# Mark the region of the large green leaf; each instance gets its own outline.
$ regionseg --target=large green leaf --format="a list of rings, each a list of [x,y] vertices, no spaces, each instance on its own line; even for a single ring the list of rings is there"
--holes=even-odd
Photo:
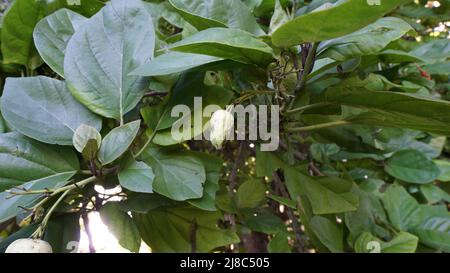
[[[259,40],[247,32],[235,29],[219,28],[211,28],[197,33],[169,46],[170,50],[208,55],[248,64],[255,64],[265,66],[273,59],[273,51],[267,44]]]
[[[141,244],[141,237],[133,219],[125,212],[119,209],[117,202],[110,202],[101,208],[100,213],[101,218],[103,222],[108,228],[110,232],[114,234],[118,241],[120,245],[129,250],[133,252],[138,252]]]
[[[198,0],[169,0],[170,3],[183,17],[187,21],[199,30],[202,30],[215,27],[226,27],[244,30],[256,35],[264,35],[265,33],[257,23],[255,18],[248,8],[239,0],[212,0],[208,1]]]
[[[357,210],[353,212],[349,212],[345,213],[345,223],[350,233],[350,238],[353,242],[364,232],[370,232],[376,235],[385,236],[387,231],[381,227],[377,225],[377,221],[387,222],[387,217],[384,209],[382,205],[381,200],[372,193],[364,191],[358,188],[355,192],[359,197],[359,205]]]
[[[316,179],[308,176],[302,173],[298,170],[292,167],[287,166],[284,168],[285,172],[286,184],[288,188],[291,198],[295,200],[302,195],[305,195],[311,203],[314,214],[327,214],[354,211],[358,208],[358,197],[351,192],[352,186],[352,182],[337,178],[329,177],[320,178]]]
[[[375,21],[398,6],[411,0],[399,0],[381,1],[380,5],[369,5],[366,0],[344,0],[336,3],[330,7],[317,10],[300,16],[278,28],[272,35],[272,40],[275,45],[281,47],[288,47],[307,42],[317,42],[340,37],[358,30]]]
[[[220,179],[223,162],[221,158],[210,154],[192,151],[187,151],[186,155],[192,156],[201,161],[204,166],[206,175],[206,180],[204,186],[204,192],[202,197],[198,199],[193,199],[187,200],[190,204],[203,210],[213,211],[217,210],[215,205],[216,193],[219,189],[219,179]]]
[[[446,214],[435,216],[428,217],[426,220],[417,227],[412,230],[420,239],[420,241],[427,245],[442,251],[450,252],[450,216],[447,211]]]
[[[10,194],[6,192],[2,192],[0,195],[0,223],[5,221],[13,217],[22,212],[24,212],[23,208],[27,208],[31,207],[34,203],[42,197],[42,195],[17,195],[9,199]],[[40,179],[35,180],[24,184],[21,187],[28,190],[41,190],[57,188],[61,187],[67,184],[69,180],[77,171],[69,171],[60,173]]]
[[[14,129],[27,136],[46,143],[64,145],[72,145],[72,140],[75,130],[82,124],[90,125],[100,131],[101,127],[101,119],[87,109],[72,97],[70,93],[67,89],[64,82],[42,76],[37,77],[21,78],[8,78],[6,82],[1,102],[1,110],[5,119]]]
[[[133,141],[139,131],[141,120],[137,120],[118,127],[113,129],[105,136],[101,144],[100,149],[98,155],[99,160],[104,166],[112,162],[121,156],[126,151]]]
[[[151,147],[143,152],[142,156],[143,161],[150,165],[155,173],[155,177],[153,185],[154,191],[175,200],[180,201],[191,199],[202,198],[204,190],[203,186],[206,180],[206,175],[205,168],[200,160],[192,156],[187,156],[181,151],[170,151],[166,149]]]
[[[440,170],[433,161],[427,158],[424,154],[419,151],[415,150],[403,150],[395,153],[387,162],[385,168],[386,172],[395,177],[403,181],[419,184],[424,184],[429,183],[435,180],[440,175]]]
[[[112,0],[104,8],[79,28],[70,40],[66,50],[66,56],[64,62],[64,73],[70,90],[76,98],[94,112],[103,116],[119,120],[123,120],[123,115],[133,109],[142,97],[148,87],[148,79],[137,76],[132,76],[128,74],[152,58],[155,44],[155,35],[150,15],[139,0]]]
[[[31,181],[61,173],[77,171],[79,167],[78,159],[75,153],[71,150],[67,148],[59,146],[50,146],[30,139],[15,132],[0,134],[0,191],[18,185]]]
[[[416,226],[420,223],[420,207],[418,203],[402,186],[393,185],[388,188],[384,194],[383,199],[384,206],[386,210],[389,217],[390,222],[399,230],[403,231],[407,231],[412,228]]]
[[[450,47],[449,43],[447,39],[440,39],[438,40],[432,40],[419,46],[411,51],[410,54],[421,58],[426,60],[431,63],[445,60],[450,58]]]
[[[133,71],[130,75],[154,76],[165,75],[169,74],[182,72],[200,66],[217,62],[224,60],[221,58],[205,55],[187,53],[177,52],[168,52],[168,53],[161,55],[157,57],[153,60],[147,63]]]
[[[132,213],[143,240],[151,247],[154,252],[183,252],[187,253],[192,251],[192,246],[195,244],[197,252],[208,252],[218,247],[239,242],[239,238],[233,231],[220,229],[216,224],[222,217],[221,213],[217,212],[209,212],[190,207],[177,207],[173,208],[163,208],[152,210],[146,214]]]
[[[450,102],[412,94],[382,91],[370,91],[362,87],[335,87],[329,88],[325,96],[327,101],[349,106],[365,109],[360,114],[348,118],[351,122],[362,124],[406,128],[442,134],[446,135],[450,135],[450,130],[447,125],[450,121]]]
[[[334,39],[321,43],[318,51],[322,51],[319,56],[331,58],[338,61],[344,61],[354,57],[373,54],[377,53],[387,46],[391,42],[401,38],[406,33],[413,29],[410,25],[401,19],[394,17],[386,17],[380,19],[374,23],[358,31],[345,36]]]
[[[33,33],[34,41],[36,47],[41,57],[55,72],[64,77],[64,58],[67,45],[70,39],[78,28],[86,21],[86,18],[74,12],[67,9],[61,9],[41,20],[36,26]]]
[[[152,193],[153,189],[152,185],[155,176],[153,172],[152,168],[145,163],[141,161],[137,161],[131,156],[126,158],[122,164],[120,170],[118,174],[118,178],[121,186],[127,189],[135,192],[146,193]]]
[[[3,19],[1,35],[1,49],[4,63],[15,63],[24,65],[31,69],[36,68],[39,63],[39,56],[37,53],[33,43],[33,30],[40,19],[44,16],[45,6],[40,1],[32,0],[16,0],[8,10],[2,19]]]

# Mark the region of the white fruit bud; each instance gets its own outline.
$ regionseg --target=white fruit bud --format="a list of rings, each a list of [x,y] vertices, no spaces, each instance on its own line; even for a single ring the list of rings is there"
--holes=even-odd
[[[10,244],[7,248],[5,252],[6,253],[53,253],[51,245],[47,242],[42,240],[36,239],[18,239]]]
[[[232,108],[230,107],[225,110],[219,110],[213,113],[211,117],[210,124],[210,140],[213,145],[216,149],[220,149],[223,143],[226,138],[231,132],[234,127],[234,117],[231,112]]]

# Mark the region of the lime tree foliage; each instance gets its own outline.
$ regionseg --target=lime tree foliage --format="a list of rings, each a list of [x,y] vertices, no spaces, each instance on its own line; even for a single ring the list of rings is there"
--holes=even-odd
[[[156,252],[450,252],[450,158],[450,98],[449,94],[450,50],[449,37],[450,1],[366,0],[325,0],[303,1],[270,0],[60,1],[15,0],[2,2],[1,36],[0,195],[0,252],[17,239],[31,237],[49,242],[54,252],[69,252],[80,237],[80,226],[87,226],[87,214],[97,212],[121,245],[132,252],[138,252],[142,241]],[[208,140],[175,140],[170,133],[176,118],[170,117],[171,107],[182,103],[194,109],[194,97],[203,97],[203,105],[216,104],[224,108],[231,104],[280,106],[280,147],[274,152],[261,151],[260,141],[228,141],[218,150]],[[105,195],[101,188],[114,190]]]

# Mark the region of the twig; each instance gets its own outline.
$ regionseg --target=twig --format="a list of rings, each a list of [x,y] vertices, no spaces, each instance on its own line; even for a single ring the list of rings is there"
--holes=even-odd
[[[152,134],[143,146],[138,152],[138,153],[134,155],[134,158],[138,158],[146,149],[148,147],[155,137],[159,128],[160,124],[163,119],[162,117],[166,114],[167,110],[162,113],[160,118],[159,118],[158,122],[153,131]]]
[[[304,106],[289,110],[286,111],[286,114],[292,114],[300,112],[304,112],[304,111],[312,109],[319,108],[331,105],[331,103],[326,102],[322,102],[320,103],[312,104]]]
[[[297,244],[297,248],[300,253],[304,250],[304,246],[302,238],[302,232],[298,221],[296,217],[292,208],[286,206],[286,213],[288,217],[291,221]],[[273,180],[276,186],[280,191],[282,195],[285,198],[289,198],[290,200],[290,196],[286,189],[284,184],[281,179],[277,171],[273,172]]]
[[[148,97],[161,96],[165,96],[169,93],[168,92],[162,91],[150,91],[152,92],[148,92],[144,94],[144,97]]]
[[[305,63],[301,77],[301,79],[297,84],[295,88],[295,94],[297,94],[301,91],[302,91],[306,84],[307,78],[307,76],[311,71],[313,67],[315,59],[317,49],[319,44],[317,43],[313,43],[306,59]]]
[[[229,183],[230,191],[232,194],[234,190],[237,186],[237,183],[238,169],[240,165],[243,158],[243,149],[245,145],[245,141],[241,141],[241,142],[238,149],[236,159],[232,168],[229,178]]]
[[[48,211],[45,216],[37,230],[32,234],[32,237],[35,238],[42,238],[43,235],[48,222],[53,212],[59,204],[67,195],[70,191],[71,190],[68,190],[64,192],[52,206]]]
[[[312,174],[313,174],[317,176],[324,176],[326,175],[322,173],[318,167],[317,169],[317,166],[313,163],[315,162],[311,162],[308,164],[310,171],[311,169]]]
[[[286,131],[291,132],[305,132],[323,129],[327,128],[334,127],[351,124],[351,122],[350,121],[340,120],[338,121],[337,121],[326,123],[318,124],[310,126],[301,127],[291,128],[286,128]]]
[[[295,150],[293,152],[294,157],[301,161],[306,160],[308,158],[307,155]],[[280,141],[280,147],[287,151],[288,151],[288,145],[281,140]]]

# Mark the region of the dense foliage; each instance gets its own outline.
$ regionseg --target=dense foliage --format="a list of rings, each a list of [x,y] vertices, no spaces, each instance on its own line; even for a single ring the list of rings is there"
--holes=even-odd
[[[19,238],[40,238],[50,243],[54,252],[69,252],[68,243],[80,240],[80,224],[86,226],[88,213],[96,210],[124,248],[137,253],[142,240],[156,252],[450,252],[450,141],[450,104],[449,99],[450,45],[449,41],[450,1],[366,0],[179,0],[157,1],[123,0],[102,1],[86,0],[17,0],[2,2],[1,47],[0,186],[0,251]],[[280,148],[275,152],[260,151],[261,141],[228,141],[218,150],[207,140],[194,140],[195,129],[188,140],[178,141],[171,136],[171,127],[177,119],[169,116],[173,105],[184,104],[193,108],[194,97],[203,97],[203,106],[209,104],[276,105],[280,105]],[[99,188],[114,189],[105,195]]]

